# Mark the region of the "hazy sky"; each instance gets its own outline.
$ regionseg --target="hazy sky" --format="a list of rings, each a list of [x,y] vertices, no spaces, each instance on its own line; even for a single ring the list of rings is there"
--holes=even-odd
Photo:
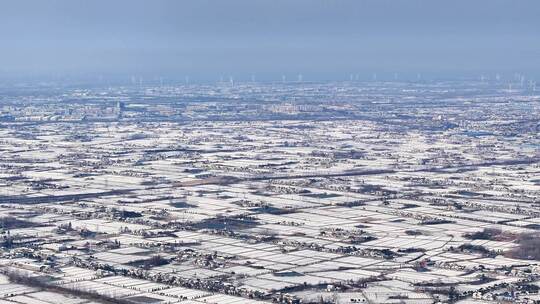
[[[515,72],[538,76],[540,72],[540,0],[349,0],[214,0],[4,0],[0,0],[0,76],[4,78],[14,75],[101,75],[127,78],[132,75],[181,79],[188,75],[195,80],[213,80],[231,75],[240,80],[256,75],[257,79],[280,79],[283,73],[291,78],[301,72],[306,80],[347,79],[351,73],[366,78],[377,72],[382,77],[398,72],[402,75],[476,75],[500,72],[509,75]]]

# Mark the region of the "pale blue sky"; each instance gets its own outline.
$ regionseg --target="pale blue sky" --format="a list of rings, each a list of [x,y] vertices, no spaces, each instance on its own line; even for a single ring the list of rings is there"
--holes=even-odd
[[[213,80],[231,75],[238,79],[249,79],[253,73],[260,80],[281,79],[282,73],[292,77],[301,72],[306,80],[347,79],[351,73],[369,79],[373,73],[389,77],[396,72],[407,77],[420,73],[437,77],[499,73],[509,75],[516,72],[538,76],[540,69],[540,0],[332,0],[195,0],[191,1],[173,0],[0,0],[0,76],[4,78],[14,75],[46,76],[51,75],[97,75],[126,78],[130,75],[184,79],[186,74],[195,80]]]

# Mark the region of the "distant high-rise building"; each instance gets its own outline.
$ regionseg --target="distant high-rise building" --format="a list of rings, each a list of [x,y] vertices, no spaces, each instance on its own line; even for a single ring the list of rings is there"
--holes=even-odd
[[[120,117],[121,117],[125,109],[125,102],[121,101],[118,101],[116,104],[116,112],[119,118]]]

